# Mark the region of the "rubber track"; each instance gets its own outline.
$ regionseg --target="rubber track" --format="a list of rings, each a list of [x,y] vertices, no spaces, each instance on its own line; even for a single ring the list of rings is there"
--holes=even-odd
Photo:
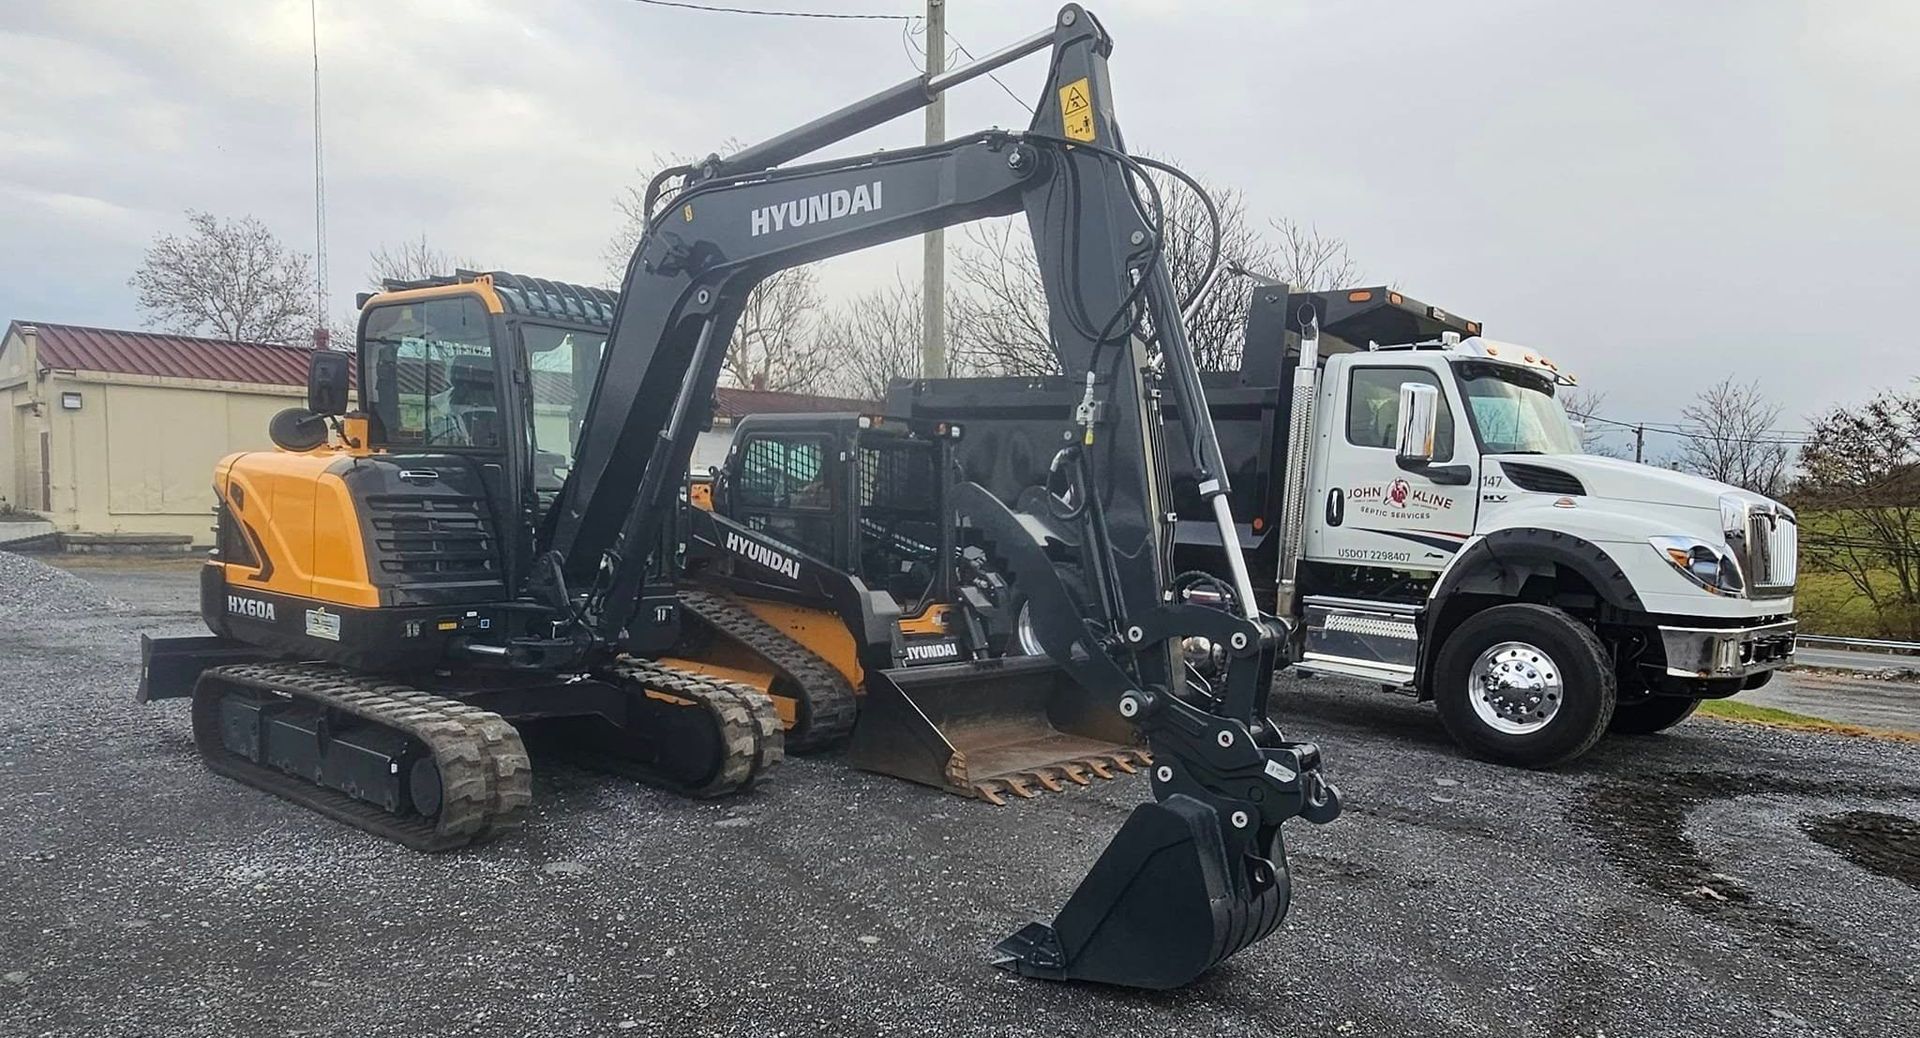
[[[269,792],[360,829],[426,852],[448,851],[495,837],[519,827],[531,802],[531,764],[518,732],[498,714],[401,684],[359,677],[325,665],[260,663],[211,668],[202,674],[193,693],[194,740],[207,767],[216,773]],[[286,693],[406,734],[429,748],[441,773],[444,800],[437,819],[392,814],[376,805],[230,753],[221,740],[219,722],[220,685],[268,693]]]
[[[645,765],[603,754],[594,754],[592,763],[611,771],[670,788],[685,795],[704,798],[725,795],[749,787],[784,759],[784,741],[780,719],[769,698],[752,686],[633,657],[623,657],[616,663],[601,669],[601,676],[702,703],[715,725],[724,748],[721,761],[710,778],[696,786],[677,780]]]
[[[683,607],[719,633],[743,645],[777,669],[798,692],[805,708],[803,720],[786,733],[786,746],[796,753],[825,749],[849,736],[858,714],[858,701],[853,689],[840,672],[797,641],[724,595],[697,588],[681,588],[678,595]]]

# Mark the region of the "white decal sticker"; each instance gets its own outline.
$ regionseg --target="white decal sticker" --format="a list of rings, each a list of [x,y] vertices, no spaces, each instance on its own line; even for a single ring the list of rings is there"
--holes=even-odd
[[[341,619],[339,615],[330,613],[323,608],[305,610],[305,629],[308,636],[339,642],[341,638]]]
[[[1275,760],[1268,760],[1264,769],[1268,776],[1280,782],[1293,782],[1297,777],[1297,773],[1287,768]]]

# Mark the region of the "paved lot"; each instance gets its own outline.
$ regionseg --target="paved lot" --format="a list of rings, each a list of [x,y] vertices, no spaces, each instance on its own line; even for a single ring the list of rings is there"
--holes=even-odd
[[[381,843],[210,775],[193,758],[182,704],[133,705],[137,632],[193,634],[191,577],[176,567],[83,571],[126,609],[64,616],[17,614],[0,633],[0,1035],[350,1034],[1127,1035],[1906,1035],[1920,1008],[1920,746],[1694,721],[1663,738],[1607,742],[1577,766],[1552,775],[1501,770],[1457,757],[1428,708],[1331,681],[1287,682],[1280,696],[1290,729],[1320,739],[1350,810],[1332,826],[1291,828],[1296,899],[1283,931],[1178,993],[1148,994],[1020,981],[984,966],[986,947],[1022,922],[1055,909],[1145,788],[1127,781],[998,809],[848,770],[832,758],[793,761],[765,788],[727,802],[694,803],[558,765],[538,779],[539,808],[526,832],[483,851],[427,858]]]

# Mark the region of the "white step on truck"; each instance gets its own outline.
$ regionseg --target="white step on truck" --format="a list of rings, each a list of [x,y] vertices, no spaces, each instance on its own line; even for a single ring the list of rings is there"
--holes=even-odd
[[[1274,614],[1295,624],[1295,670],[1361,680],[1435,703],[1447,731],[1475,756],[1519,766],[1548,767],[1578,757],[1605,735],[1655,733],[1685,720],[1702,699],[1726,697],[1763,683],[1793,656],[1797,522],[1784,504],[1725,484],[1653,466],[1585,453],[1558,394],[1573,381],[1536,350],[1486,338],[1479,325],[1382,286],[1300,294],[1274,284],[1256,289],[1240,370],[1210,376],[1206,391],[1230,472],[1242,546]],[[889,396],[889,413],[969,423],[961,462],[969,477],[1010,496],[1040,478],[1060,441],[1057,402],[1075,394],[1072,378],[900,382]],[[1181,520],[1175,558],[1194,572],[1186,593],[1206,598],[1232,577],[1211,519],[1177,470],[1171,484]],[[1189,655],[1203,669],[1214,647],[1190,644]]]

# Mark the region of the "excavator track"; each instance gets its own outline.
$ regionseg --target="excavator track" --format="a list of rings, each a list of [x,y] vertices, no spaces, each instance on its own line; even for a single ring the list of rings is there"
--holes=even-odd
[[[680,588],[679,596],[683,609],[720,635],[742,645],[774,667],[801,705],[794,725],[785,734],[786,747],[795,752],[809,752],[826,748],[846,738],[853,728],[860,707],[854,689],[837,669],[749,610],[721,594],[697,588]]]
[[[317,811],[333,819],[424,852],[450,851],[518,829],[531,802],[531,765],[517,730],[495,713],[402,684],[357,677],[327,665],[260,662],[205,670],[194,688],[192,713],[195,744],[209,770]],[[321,730],[329,732],[340,719],[395,748],[396,753],[419,764],[430,761],[437,774],[430,811],[411,798],[371,799],[376,791],[336,778],[333,786],[319,784],[324,776],[295,772],[292,761],[277,752],[264,733],[276,708],[315,708]],[[259,726],[247,730],[234,723],[257,710]]]
[[[690,763],[667,755],[683,747],[667,746],[649,762],[616,752],[590,750],[578,755],[592,766],[700,798],[717,797],[748,788],[784,759],[784,742],[780,719],[769,698],[751,686],[634,657],[625,657],[599,671],[600,677],[637,687],[642,703],[660,708],[657,743],[674,739],[673,722],[690,723],[709,728],[712,753],[703,753]],[[700,722],[680,719],[691,709],[704,715]],[[697,741],[704,742],[699,733],[681,729]]]

